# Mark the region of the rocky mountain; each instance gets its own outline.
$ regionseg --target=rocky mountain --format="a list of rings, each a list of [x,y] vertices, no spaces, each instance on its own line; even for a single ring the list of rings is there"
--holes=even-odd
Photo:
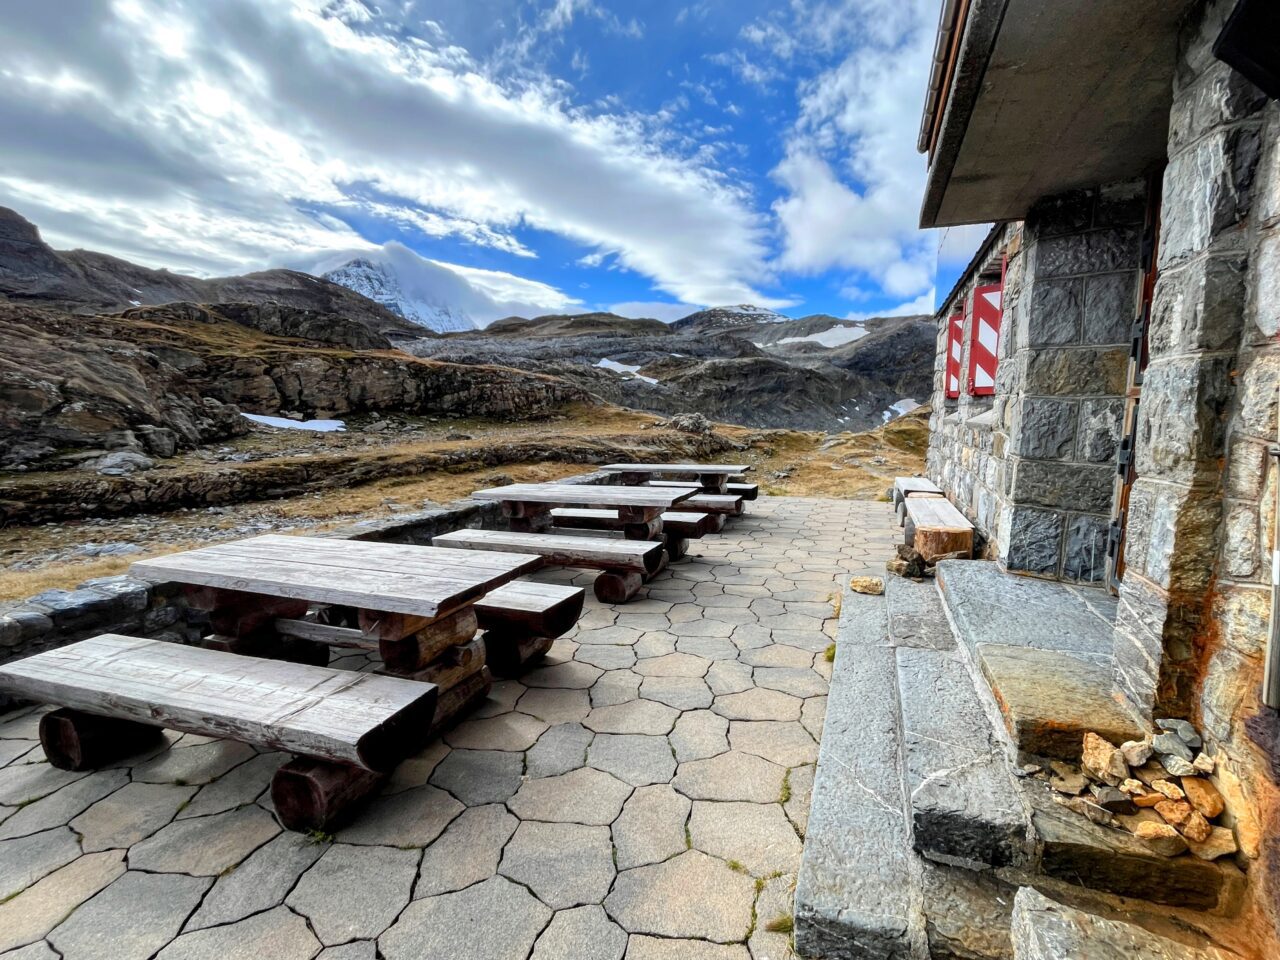
[[[670,325],[648,320],[629,320],[609,314],[500,320],[483,331],[408,344],[405,348],[418,355],[461,364],[499,364],[557,376],[607,401],[657,413],[699,412],[713,419],[752,426],[834,431],[869,429],[897,415],[931,393],[935,329],[930,317],[883,318],[855,321],[820,315],[791,320],[776,313],[747,306],[706,310]]]
[[[464,310],[423,294],[413,295],[406,292],[398,274],[390,264],[361,256],[323,274],[323,279],[350,289],[381,305],[396,315],[431,331],[442,333],[476,330],[476,323]]]
[[[11,209],[0,207],[0,302],[39,303],[82,313],[118,311],[132,307],[182,301],[206,303],[271,303],[345,318],[381,335],[399,338],[429,336],[431,332],[340,284],[292,270],[275,269],[238,276],[206,279],[145,267],[105,254],[85,250],[56,251],[43,241],[36,226]]]

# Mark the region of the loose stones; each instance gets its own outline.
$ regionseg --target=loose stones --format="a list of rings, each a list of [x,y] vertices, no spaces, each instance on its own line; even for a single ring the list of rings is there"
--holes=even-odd
[[[1196,810],[1207,819],[1212,819],[1222,813],[1226,807],[1224,801],[1218,790],[1208,781],[1201,778],[1188,776],[1180,780],[1187,799]]]
[[[1082,765],[1087,772],[1096,779],[1113,786],[1117,786],[1129,776],[1129,769],[1123,754],[1112,744],[1092,732],[1087,732],[1083,738]]]
[[[1151,849],[1160,855],[1170,857],[1179,855],[1188,849],[1188,843],[1177,831],[1174,827],[1168,824],[1145,822],[1137,825],[1133,832],[1135,836],[1141,840]]]

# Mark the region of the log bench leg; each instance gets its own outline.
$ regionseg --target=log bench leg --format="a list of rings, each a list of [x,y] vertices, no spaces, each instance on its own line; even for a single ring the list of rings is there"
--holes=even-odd
[[[493,679],[489,668],[485,666],[441,695],[438,701],[434,718],[429,729],[429,736],[434,736],[455,723],[487,697],[492,687]]]
[[[278,769],[272,779],[271,795],[278,819],[286,829],[294,831],[328,831],[349,819],[364,801],[383,784],[388,775],[355,766],[297,756]]]
[[[489,630],[483,636],[486,652],[486,662],[492,673],[500,677],[512,677],[517,676],[545,657],[554,642],[552,638],[526,635],[520,636]]]
[[[668,534],[666,537],[666,547],[667,555],[670,561],[677,561],[683,558],[687,554],[688,546],[688,539]]]
[[[658,576],[666,567],[668,563],[668,553],[664,551],[659,554],[659,561],[656,568],[653,571],[647,572],[643,575],[643,579],[646,583],[650,582]]]
[[[623,603],[633,598],[643,585],[645,578],[638,572],[611,572],[603,573],[596,577],[593,586],[594,594],[599,601],[606,603]]]
[[[62,707],[46,714],[40,720],[39,735],[46,757],[53,766],[66,770],[79,771],[95,768],[146,751],[163,743],[163,728],[124,719],[100,716]]]

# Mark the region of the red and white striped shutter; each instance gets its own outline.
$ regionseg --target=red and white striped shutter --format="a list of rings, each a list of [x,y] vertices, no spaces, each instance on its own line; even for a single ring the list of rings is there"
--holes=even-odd
[[[970,349],[969,394],[977,396],[994,394],[998,361],[997,357],[1002,315],[1002,283],[975,287],[973,298],[972,323],[973,328]]]
[[[947,353],[945,368],[945,396],[949,399],[954,399],[959,397],[961,389],[961,374],[963,327],[963,314],[957,314],[949,318],[948,323]]]

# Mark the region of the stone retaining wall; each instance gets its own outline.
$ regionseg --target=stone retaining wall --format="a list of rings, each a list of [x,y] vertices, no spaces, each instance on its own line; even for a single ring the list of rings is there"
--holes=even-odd
[[[89,580],[70,590],[52,589],[20,601],[0,604],[0,664],[104,633],[114,633],[161,638],[175,642],[195,643],[209,631],[206,616],[187,607],[178,584],[156,584],[124,575]],[[343,539],[429,545],[434,536],[462,528],[503,528],[506,524],[498,502],[463,499],[439,507],[382,520],[361,522],[323,535]],[[604,483],[611,475],[599,471],[561,479],[559,483]],[[0,712],[13,706],[15,702],[0,694]]]

